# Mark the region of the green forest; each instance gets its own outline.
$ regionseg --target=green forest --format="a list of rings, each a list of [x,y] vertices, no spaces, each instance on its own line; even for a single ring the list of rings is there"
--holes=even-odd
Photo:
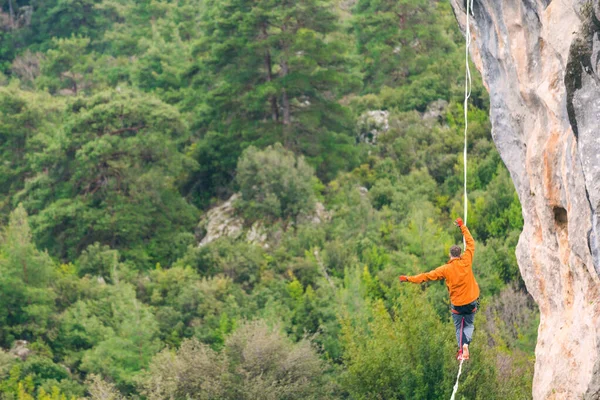
[[[441,281],[422,285],[400,284],[398,275],[426,272],[447,262],[449,247],[463,241],[452,221],[463,214],[463,115],[465,44],[449,2],[442,0],[2,0],[0,22],[0,398],[20,400],[215,399],[449,399],[459,366],[446,286]],[[520,276],[514,250],[524,222],[512,181],[492,142],[488,96],[479,76],[475,76],[469,108],[468,225],[477,243],[473,268],[482,293],[470,359],[464,366],[457,399],[530,399],[539,313]]]

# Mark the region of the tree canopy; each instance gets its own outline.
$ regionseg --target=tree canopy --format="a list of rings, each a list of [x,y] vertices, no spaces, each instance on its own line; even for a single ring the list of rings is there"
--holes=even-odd
[[[397,275],[421,273],[445,263],[450,246],[462,240],[452,221],[462,213],[463,78],[464,42],[448,2],[435,0],[205,0],[153,0],[7,0],[0,7],[0,398],[20,400],[212,398],[231,399],[429,399],[449,397],[456,374],[455,347],[445,285],[400,286]],[[488,96],[476,75],[469,110],[469,226],[477,243],[474,270],[482,291],[482,307],[477,316],[471,363],[465,364],[459,398],[518,399],[530,397],[538,313],[519,275],[514,249],[523,223],[519,199],[491,139]]]

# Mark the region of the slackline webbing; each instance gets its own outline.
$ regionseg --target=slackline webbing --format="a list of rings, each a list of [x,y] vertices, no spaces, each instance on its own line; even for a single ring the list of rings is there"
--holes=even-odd
[[[451,395],[451,400],[455,400],[455,396],[457,392],[458,388],[459,380],[462,370],[462,367],[464,360],[462,360],[460,361],[459,370],[457,376],[456,382],[453,388],[452,397]]]
[[[459,380],[462,370],[462,365],[464,361],[462,357],[462,353],[463,349],[462,341],[464,328],[464,318],[463,316],[461,323],[460,335],[459,348],[459,353],[461,357],[459,368],[459,370],[457,376],[456,382],[453,388],[453,392],[450,400],[454,400],[458,387]]]

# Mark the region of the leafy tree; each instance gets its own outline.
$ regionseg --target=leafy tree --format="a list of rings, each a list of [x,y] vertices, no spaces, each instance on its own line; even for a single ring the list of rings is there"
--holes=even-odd
[[[74,398],[83,395],[83,388],[78,382],[74,381],[65,366],[54,362],[51,358],[35,354],[35,355],[28,357],[26,361],[19,365],[19,369],[21,380],[29,380],[35,388],[39,399],[47,399],[43,396],[48,396],[48,400]]]
[[[32,141],[36,136],[58,128],[60,117],[65,107],[62,100],[53,98],[47,94],[24,91],[19,89],[16,81],[6,87],[0,87],[0,156],[3,161],[0,165],[0,203],[5,215],[9,214],[13,205],[11,200],[15,193],[22,189],[25,184],[25,180],[33,174],[28,159],[33,150]]]
[[[178,148],[186,137],[187,129],[178,112],[173,108],[153,98],[134,91],[107,91],[89,98],[80,98],[71,103],[69,116],[64,130],[36,137],[36,151],[31,154],[32,166],[38,174],[29,180],[19,197],[27,208],[36,213],[31,217],[38,242],[56,256],[72,259],[88,246],[96,242],[121,250],[125,258],[135,259],[140,267],[149,262],[174,260],[178,255],[168,241],[175,236],[183,234],[191,228],[196,218],[195,209],[179,195],[175,182],[193,162],[183,155]]]
[[[164,350],[153,359],[149,369],[149,374],[142,384],[142,392],[150,399],[161,399],[165,398],[184,399],[193,396],[200,399],[223,398],[226,390],[220,383],[226,373],[226,367],[216,352],[194,339],[184,341],[175,355],[168,350]]]
[[[86,371],[112,378],[121,390],[128,392],[133,391],[136,375],[147,366],[152,358],[162,347],[157,337],[158,327],[154,316],[149,308],[137,300],[133,288],[126,284],[121,284],[107,290],[107,295],[111,295],[110,299],[104,299],[104,306],[109,305],[110,314],[104,318],[104,335],[94,347],[86,351],[82,361],[81,368]]]
[[[184,267],[178,266],[168,269],[156,268],[151,274],[151,280],[141,279],[138,283],[140,300],[150,304],[154,307],[159,329],[159,336],[168,343],[178,345],[184,339],[194,336],[215,348],[221,348],[226,336],[232,329],[238,319],[251,315],[253,308],[248,302],[248,295],[244,289],[249,290],[256,284],[257,274],[251,276],[251,285],[243,281],[235,283],[224,274],[234,274],[236,269],[243,270],[249,264],[256,273],[259,267],[256,260],[262,260],[262,252],[256,253],[256,246],[236,247],[237,251],[232,251],[229,245],[209,250],[209,256],[204,252],[202,257],[207,256],[209,261],[215,259],[223,270],[220,274],[210,273],[209,277],[203,278],[188,265]],[[226,258],[219,258],[218,248]]]
[[[346,314],[342,322],[345,353],[344,357],[347,370],[343,377],[343,385],[354,398],[362,399],[383,397],[393,399],[417,399],[444,398],[450,395],[456,377],[457,365],[452,353],[456,348],[453,325],[448,321],[440,321],[432,306],[417,287],[402,288],[397,304],[390,310],[386,309],[382,301],[375,301],[366,315]],[[489,326],[486,310],[477,314],[474,340],[470,347],[472,360],[464,365],[457,397],[495,399],[518,398],[529,396],[530,386],[511,373],[504,374],[498,364],[507,362],[503,354],[488,345],[493,336],[485,329]],[[522,373],[526,370],[519,361],[513,365]]]
[[[184,338],[191,337],[194,333],[193,325],[197,325],[199,310],[207,314],[211,314],[219,300],[212,301],[211,297],[220,297],[219,291],[202,290],[206,285],[199,285],[200,276],[190,267],[181,267],[177,266],[169,269],[163,269],[159,267],[151,271],[150,280],[143,280],[138,283],[138,293],[141,301],[151,304],[155,309],[155,315],[158,325],[160,338],[169,344],[178,346]],[[227,293],[228,285],[217,285]],[[206,328],[206,319],[202,325]]]
[[[21,205],[11,213],[8,227],[4,230],[0,244],[0,303],[4,306],[0,307],[0,340],[3,346],[9,347],[15,339],[32,341],[47,334],[54,307],[54,293],[50,285],[52,279],[54,264],[47,253],[39,251],[32,242],[32,237],[25,209]]]
[[[80,92],[91,88],[92,84],[91,79],[91,74],[93,62],[91,54],[87,54],[91,39],[82,37],[69,37],[71,38],[55,39],[52,42],[52,48],[47,51],[44,58],[41,63],[41,75],[36,82],[40,88],[49,90],[52,93],[60,93],[76,95]]]
[[[236,179],[242,193],[242,197],[239,206],[251,219],[258,219],[262,217],[273,218],[296,219],[299,215],[311,212],[314,207],[315,197],[313,192],[314,170],[305,162],[303,157],[297,157],[291,152],[284,149],[279,143],[261,151],[254,147],[248,148],[242,155],[238,163]]]
[[[359,0],[353,11],[353,28],[357,39],[358,51],[367,57],[363,65],[365,72],[364,80],[367,88],[377,90],[383,86],[394,87],[410,82],[411,78],[425,71],[427,67],[454,50],[456,45],[450,40],[444,31],[444,24],[439,22],[448,18],[449,10],[447,6],[443,7],[436,2],[424,0],[403,0],[399,1],[377,0]],[[416,82],[423,82],[423,77],[413,82],[412,95],[406,97],[406,101],[419,97],[418,91],[423,85]],[[429,87],[443,81],[440,76],[429,76]],[[429,101],[436,100],[435,94]]]
[[[179,93],[180,89],[184,88],[189,84],[185,74],[191,66],[192,54],[192,46],[190,42],[182,40],[181,34],[173,22],[168,26],[164,26],[172,29],[170,34],[175,37],[165,38],[156,27],[152,31],[152,37],[140,39],[138,45],[145,50],[132,72],[132,79],[140,89],[154,92],[170,103],[183,101],[185,94]]]
[[[11,371],[10,378],[0,383],[0,390],[3,399],[12,400],[75,400],[76,396],[68,396],[62,392],[59,387],[54,386],[48,391],[41,387],[37,388],[32,375],[28,375],[24,378],[20,378],[22,372],[20,366],[15,366]]]
[[[102,0],[71,0],[67,1],[55,0],[45,0],[35,5],[31,19],[31,26],[30,41],[34,43],[43,43],[49,38],[55,37],[64,38],[74,35],[97,38],[108,25],[107,16],[99,6]]]
[[[197,85],[207,93],[196,125],[207,134],[196,148],[200,169],[196,179],[201,181],[195,190],[203,189],[213,193],[216,185],[230,181],[229,171],[233,170],[237,157],[249,143],[260,147],[280,141],[287,148],[304,154],[315,167],[320,178],[331,177],[336,171],[354,162],[356,152],[349,134],[351,118],[347,109],[337,102],[337,96],[358,83],[349,70],[348,46],[332,33],[336,28],[336,17],[329,2],[321,0],[309,0],[278,2],[267,0],[250,1],[238,0],[225,7],[215,0],[207,2],[202,18],[205,38],[199,42],[198,53],[203,55],[202,68],[198,68]]]
[[[65,311],[61,317],[59,328],[59,337],[54,341],[53,345],[56,353],[61,356],[70,367],[79,368],[83,357],[86,351],[96,346],[101,342],[111,336],[114,332],[106,321],[99,315],[102,308],[93,302],[81,300],[75,303]]]
[[[345,348],[345,361],[347,368],[344,385],[355,398],[425,399],[448,397],[451,390],[451,378],[450,365],[454,365],[452,357],[452,344],[453,336],[450,329],[444,329],[441,322],[421,295],[411,299],[405,295],[400,298],[399,309],[396,310],[396,317],[391,317],[380,301],[373,305],[373,318],[367,327],[354,326],[351,318],[346,318],[343,323],[343,341]],[[416,291],[409,291],[414,295]]]
[[[308,335],[315,335],[331,320],[335,320],[335,316],[327,311],[328,302],[331,301],[331,290],[328,292],[326,288],[318,293],[309,285],[304,289],[301,283],[295,279],[287,285],[288,293],[292,300],[291,329],[295,339],[299,340]]]
[[[99,375],[92,374],[88,377],[87,382],[89,386],[89,392],[91,400],[123,400],[126,398],[120,394],[115,385],[102,379]]]
[[[399,228],[398,237],[401,240],[402,246],[405,250],[419,257],[421,262],[417,268],[422,272],[430,270],[443,264],[446,259],[447,254],[452,242],[448,234],[434,222],[435,214],[435,209],[432,204],[425,202],[415,202],[412,207],[406,226]]]
[[[244,242],[237,242],[227,238],[222,238],[203,247],[195,248],[190,248],[185,256],[177,262],[177,266],[189,266],[197,269],[199,273],[203,276],[223,275],[249,290],[259,281],[260,276],[259,272],[261,267],[265,260],[264,255],[264,249],[257,245]]]
[[[143,393],[150,399],[161,399],[166,398],[183,399],[193,396],[200,399],[220,398],[225,399],[314,399],[327,397],[329,389],[323,376],[324,364],[318,357],[315,350],[307,340],[294,344],[276,330],[268,327],[264,322],[257,321],[240,326],[227,340],[224,348],[220,354],[194,340],[185,341],[175,355],[166,349],[155,357],[150,367],[150,373],[143,385]]]
[[[95,243],[83,251],[77,262],[78,271],[80,275],[90,274],[99,276],[105,279],[110,279],[117,278],[118,273],[118,269],[125,267],[119,263],[120,256],[118,251],[112,250],[107,246],[102,246],[98,243]]]

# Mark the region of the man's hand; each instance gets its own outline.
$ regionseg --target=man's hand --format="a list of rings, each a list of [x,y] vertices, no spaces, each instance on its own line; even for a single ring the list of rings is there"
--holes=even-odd
[[[404,282],[408,282],[408,280],[407,276],[403,275],[399,277],[399,279],[401,283]]]
[[[457,227],[462,227],[464,224],[462,219],[461,218],[457,218],[454,223]]]

